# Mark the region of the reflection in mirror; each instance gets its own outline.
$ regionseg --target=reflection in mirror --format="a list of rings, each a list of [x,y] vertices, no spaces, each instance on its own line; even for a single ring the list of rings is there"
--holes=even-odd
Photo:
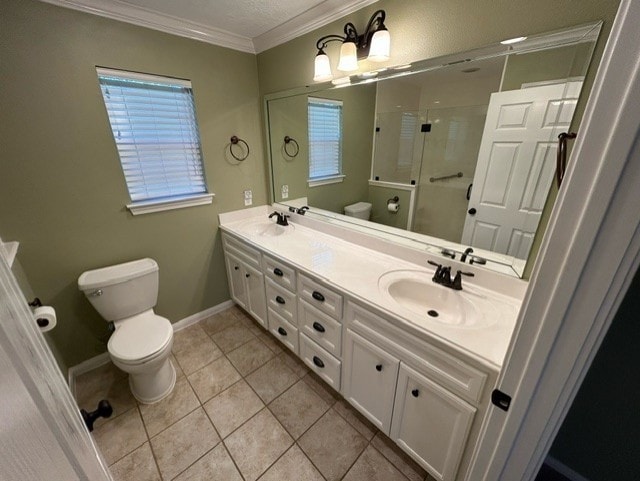
[[[268,122],[274,201],[291,205],[311,205],[311,212],[332,221],[339,218],[389,235],[422,243],[431,251],[461,260],[463,253],[471,248],[463,260],[521,277],[554,178],[558,135],[568,131],[601,24],[596,24],[534,37],[514,46],[491,46],[449,58],[421,61],[409,70],[386,70],[378,73],[378,79],[346,78],[340,88],[328,88],[310,92],[277,95],[267,101]],[[313,113],[314,102],[339,108],[340,116]],[[299,145],[298,156],[289,155],[284,137],[295,138]]]

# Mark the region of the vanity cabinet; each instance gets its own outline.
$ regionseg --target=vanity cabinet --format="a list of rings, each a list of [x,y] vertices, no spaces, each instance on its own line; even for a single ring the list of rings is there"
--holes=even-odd
[[[480,423],[486,413],[489,402],[488,386],[495,381],[497,374],[446,345],[439,344],[427,335],[417,335],[399,320],[369,304],[356,302],[336,287],[316,279],[311,274],[296,269],[276,257],[260,251],[223,232],[223,239],[230,290],[233,299],[288,348],[295,353],[318,375],[439,481],[453,481],[462,479],[480,430]]]
[[[264,277],[261,271],[255,267],[253,253],[249,251],[244,251],[240,250],[241,255],[235,255],[228,251],[226,255],[226,261],[227,271],[231,296],[235,302],[248,312],[261,324],[266,327],[267,325],[267,312],[264,282]]]

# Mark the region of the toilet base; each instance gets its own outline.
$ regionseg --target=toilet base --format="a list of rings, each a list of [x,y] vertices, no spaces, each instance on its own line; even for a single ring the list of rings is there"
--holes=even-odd
[[[129,373],[129,386],[134,397],[142,404],[152,404],[160,401],[172,393],[176,380],[176,371],[171,361],[168,357],[158,371],[139,373]]]

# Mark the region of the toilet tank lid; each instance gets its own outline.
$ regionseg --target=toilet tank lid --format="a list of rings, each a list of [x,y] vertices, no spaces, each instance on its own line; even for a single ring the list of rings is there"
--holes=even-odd
[[[367,202],[358,202],[353,204],[352,204],[345,207],[345,212],[360,212],[365,211],[371,208],[372,204]]]
[[[78,280],[78,286],[81,291],[89,290],[116,284],[157,271],[158,271],[158,265],[154,259],[147,258],[137,260],[116,265],[101,268],[87,271],[81,274]]]

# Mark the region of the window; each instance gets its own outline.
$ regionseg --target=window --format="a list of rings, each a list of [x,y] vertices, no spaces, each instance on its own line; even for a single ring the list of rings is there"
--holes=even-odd
[[[309,97],[308,102],[309,159],[309,186],[338,182],[342,182],[344,176],[341,171],[342,141],[342,101]]]
[[[100,86],[132,203],[127,206],[133,214],[211,203],[212,194],[208,194],[204,173],[200,140],[191,85],[190,81],[108,69],[97,68]]]
[[[415,138],[418,122],[418,114],[411,112],[403,112],[401,116],[401,120],[399,140],[399,145],[397,163],[398,170],[404,170],[411,169],[413,165],[413,153]]]

